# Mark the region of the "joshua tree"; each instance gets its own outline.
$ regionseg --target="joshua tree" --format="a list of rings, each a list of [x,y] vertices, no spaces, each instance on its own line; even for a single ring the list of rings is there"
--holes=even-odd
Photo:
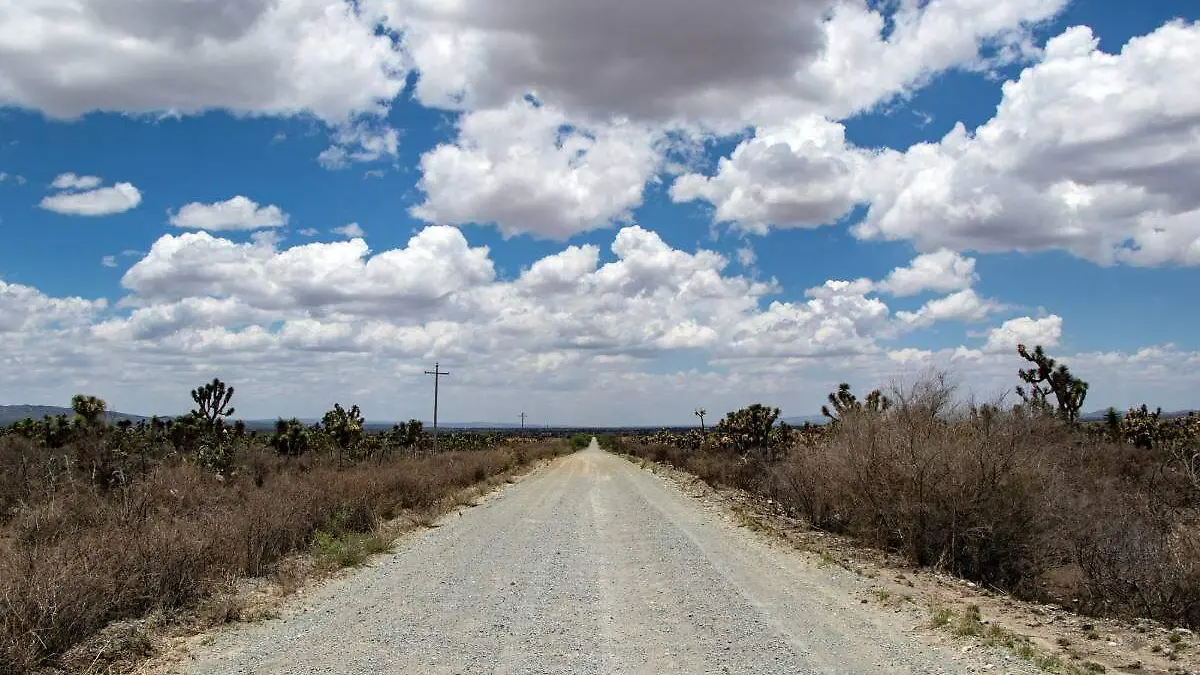
[[[321,421],[324,429],[337,444],[342,451],[349,451],[355,447],[362,438],[364,420],[357,405],[353,405],[348,411],[339,404],[335,404],[334,408],[326,413]]]
[[[219,419],[231,415],[236,411],[229,404],[234,392],[234,387],[228,386],[215,377],[212,382],[191,391],[191,395],[198,408],[191,413],[206,422],[207,426],[215,427]]]
[[[830,418],[831,422],[836,422],[848,412],[853,411],[858,412],[864,410],[875,413],[885,412],[892,406],[892,401],[879,390],[874,390],[868,394],[865,403],[861,402],[851,393],[849,384],[844,382],[839,384],[837,391],[829,394],[828,399],[832,408],[832,412],[829,406],[822,406],[821,411],[824,416]]]
[[[392,431],[393,437],[398,445],[411,448],[417,446],[420,442],[424,434],[423,429],[423,424],[420,420],[412,419],[408,422],[394,425]]]
[[[76,415],[76,423],[89,427],[97,427],[103,423],[106,410],[106,402],[94,396],[89,396],[82,394],[76,394],[71,400],[72,408]]]
[[[1018,355],[1037,367],[1018,371],[1019,378],[1030,385],[1028,392],[1023,386],[1017,386],[1016,391],[1027,404],[1040,409],[1050,409],[1049,395],[1053,394],[1057,403],[1056,415],[1068,422],[1076,422],[1088,390],[1089,384],[1071,375],[1066,365],[1058,365],[1054,359],[1047,356],[1041,346],[1037,345],[1031,354],[1023,343],[1017,346]]]
[[[695,416],[699,417],[700,421],[702,435],[705,431],[705,424],[704,419],[707,414],[707,410],[704,408],[697,408],[694,412]]]
[[[728,435],[735,450],[742,454],[756,448],[766,448],[770,445],[772,428],[780,413],[780,409],[768,407],[758,403],[727,414],[717,427],[718,432]]]
[[[293,457],[302,455],[310,449],[310,438],[308,430],[298,419],[285,420],[281,418],[275,423],[275,433],[270,442],[278,454]]]
[[[1110,439],[1116,441],[1122,439],[1122,417],[1120,412],[1114,407],[1110,406],[1106,411],[1104,418],[1107,433]]]
[[[72,397],[72,408],[76,415],[70,437],[75,443],[76,462],[90,470],[93,483],[105,489],[123,481],[124,476],[113,446],[106,437],[105,419],[106,403],[97,397],[78,394]]]

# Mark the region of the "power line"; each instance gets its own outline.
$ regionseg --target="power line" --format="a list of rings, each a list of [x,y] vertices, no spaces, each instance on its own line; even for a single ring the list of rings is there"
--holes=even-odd
[[[448,375],[448,372],[440,371],[440,364],[435,362],[435,367],[434,371],[425,370],[425,374],[435,376],[434,406],[433,427],[433,449],[435,453],[437,449],[438,425],[438,396],[440,377]]]
[[[525,426],[525,421],[527,416],[526,413],[522,412],[519,416],[521,420],[521,429],[524,430]]]

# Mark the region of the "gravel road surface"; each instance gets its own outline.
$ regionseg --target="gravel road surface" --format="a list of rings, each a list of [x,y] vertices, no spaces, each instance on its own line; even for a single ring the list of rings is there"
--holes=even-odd
[[[687,496],[658,476],[594,447],[566,457],[429,528],[402,539],[394,553],[302,594],[282,609],[280,618],[223,628],[177,664],[175,672],[200,674],[269,673],[597,673],[897,673],[1038,672],[1027,664],[984,651],[963,652],[959,646],[921,638],[915,617],[859,600],[865,581],[839,568],[818,566],[810,559],[737,525],[729,515]]]

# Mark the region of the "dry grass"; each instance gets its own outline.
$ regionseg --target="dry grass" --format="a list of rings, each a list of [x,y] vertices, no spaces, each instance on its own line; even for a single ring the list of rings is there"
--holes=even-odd
[[[26,672],[53,665],[58,657],[116,621],[199,606],[234,578],[270,576],[299,585],[303,572],[276,566],[288,554],[313,547],[318,564],[337,566],[361,564],[369,554],[387,549],[391,540],[378,532],[378,523],[409,512],[420,518],[469,485],[566,450],[564,443],[418,456],[397,455],[346,467],[315,459],[286,460],[253,450],[240,459],[243,470],[223,479],[175,457],[158,460],[123,488],[104,490],[86,478],[62,469],[71,449],[54,456],[15,437],[0,438],[0,628],[0,672]],[[239,610],[232,606],[209,608],[235,620]]]
[[[621,449],[637,456],[675,465],[713,484],[743,489],[772,499],[790,515],[803,518],[819,529],[851,536],[874,547],[901,554],[912,564],[939,569],[1027,598],[1072,603],[1077,610],[1099,614],[1155,618],[1174,625],[1200,626],[1200,497],[1187,472],[1174,466],[1170,454],[1109,442],[1077,432],[1053,420],[1016,411],[958,405],[944,377],[934,377],[891,393],[896,405],[884,414],[865,412],[847,415],[823,440],[791,448],[782,458],[717,450],[692,451],[664,445],[641,445],[626,438]]]

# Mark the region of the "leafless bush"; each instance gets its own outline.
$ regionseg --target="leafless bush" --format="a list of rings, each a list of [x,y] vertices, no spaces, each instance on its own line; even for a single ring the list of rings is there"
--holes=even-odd
[[[794,453],[775,470],[776,498],[811,520],[817,526],[855,535],[876,546],[904,553],[914,564],[936,566],[997,586],[1014,587],[1035,573],[1040,561],[1035,553],[1046,529],[1036,515],[1041,511],[1045,485],[1054,475],[1035,472],[1037,447],[1027,441],[1033,418],[963,411],[955,402],[953,385],[940,373],[892,390],[893,408],[885,413],[856,412],[839,422],[825,443]]]
[[[1077,508],[1067,533],[1075,561],[1081,573],[1084,609],[1095,612],[1152,617],[1180,625],[1200,626],[1200,519],[1194,514],[1168,514],[1160,511],[1147,495],[1111,494],[1100,500],[1089,500],[1085,508]]]
[[[690,452],[659,446],[649,456],[628,442],[628,451],[677,464],[710,482],[761,492],[821,529],[852,535],[873,546],[904,554],[914,564],[936,567],[993,586],[1038,599],[1075,598],[1090,612],[1154,617],[1195,626],[1200,625],[1200,519],[1196,474],[1198,462],[1195,445],[1149,450],[1083,433],[1058,419],[1023,406],[1005,407],[1002,400],[980,405],[961,401],[947,375],[934,371],[907,385],[894,385],[889,393],[893,404],[889,410],[849,410],[816,442],[794,446],[785,458],[748,465],[725,453]],[[762,473],[748,476],[747,467]]]
[[[106,488],[62,468],[72,448],[55,457],[44,450],[35,458],[24,439],[5,438],[0,443],[0,591],[0,672],[24,672],[47,664],[111,622],[140,616],[151,610],[189,607],[234,577],[268,575],[285,555],[309,545],[318,531],[330,536],[372,531],[379,521],[407,511],[430,510],[456,491],[485,478],[567,449],[561,442],[525,446],[518,453],[508,448],[385,458],[344,468],[322,459],[297,461],[253,450],[241,458],[242,470],[224,478],[180,460],[163,460],[150,467],[146,474],[118,489]]]

